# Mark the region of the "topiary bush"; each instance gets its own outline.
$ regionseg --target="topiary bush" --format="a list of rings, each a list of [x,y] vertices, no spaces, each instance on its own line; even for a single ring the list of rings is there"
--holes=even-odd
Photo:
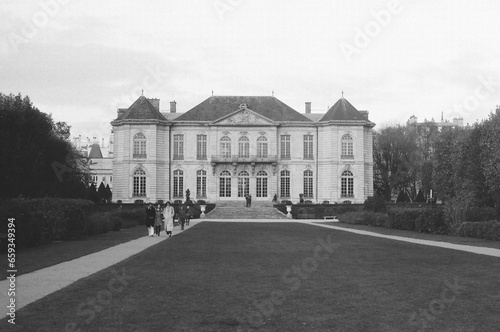
[[[366,211],[379,212],[386,212],[386,207],[384,198],[380,196],[376,195],[377,196],[371,196],[366,199],[364,203],[364,210]]]
[[[473,222],[486,221],[495,220],[496,218],[496,212],[494,207],[471,207],[466,211],[465,216],[465,220],[469,222]]]

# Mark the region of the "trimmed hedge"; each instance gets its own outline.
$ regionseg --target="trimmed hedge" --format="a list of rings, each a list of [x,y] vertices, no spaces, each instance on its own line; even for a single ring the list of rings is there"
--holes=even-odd
[[[46,244],[58,240],[70,240],[75,239],[87,234],[88,220],[87,216],[93,205],[92,201],[75,199],[47,198],[39,199],[16,199],[5,201],[0,209],[0,216],[3,220],[0,224],[0,233],[7,233],[7,224],[6,222],[8,218],[15,218],[16,236],[16,248],[20,248]]]
[[[465,222],[461,224],[458,228],[458,235],[465,237],[472,237],[485,239],[489,240],[500,241],[500,221],[490,220],[491,221],[473,222]]]
[[[494,207],[470,207],[465,216],[465,220],[469,222],[475,222],[486,221],[495,220],[496,218],[496,212]]]
[[[438,208],[423,208],[419,209],[413,208],[390,208],[388,212],[389,218],[386,227],[404,230],[414,231],[422,233],[443,234],[449,234],[450,230],[449,225],[446,220],[442,209]]]
[[[388,217],[386,213],[366,212],[350,212],[343,214],[339,217],[340,222],[349,224],[364,225],[378,227],[384,227],[388,221]]]

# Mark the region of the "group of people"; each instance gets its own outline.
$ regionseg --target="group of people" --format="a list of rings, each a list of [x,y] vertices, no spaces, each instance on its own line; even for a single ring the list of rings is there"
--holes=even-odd
[[[160,236],[161,228],[163,227],[167,235],[171,238],[174,225],[175,211],[173,206],[167,201],[165,205],[158,203],[156,209],[151,202],[146,209],[146,226],[148,230],[148,236],[152,237],[155,235]],[[183,204],[179,209],[178,216],[179,221],[181,225],[181,230],[184,230],[184,226],[189,224],[190,219],[193,215],[192,211],[189,206],[185,207]]]

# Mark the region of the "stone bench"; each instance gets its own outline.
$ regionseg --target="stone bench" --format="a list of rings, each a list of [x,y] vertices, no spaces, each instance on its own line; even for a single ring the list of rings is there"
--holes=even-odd
[[[331,219],[332,219],[333,222],[339,222],[338,218],[336,217],[338,216],[324,216],[323,218],[324,220]]]

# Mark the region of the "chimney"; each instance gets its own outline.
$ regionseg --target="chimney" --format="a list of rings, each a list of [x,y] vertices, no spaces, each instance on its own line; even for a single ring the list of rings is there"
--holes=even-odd
[[[155,107],[155,109],[159,111],[160,107],[160,99],[156,98],[152,98],[147,100]]]
[[[361,110],[363,111],[359,111],[359,112],[365,120],[369,121],[368,116],[369,112],[365,110]]]
[[[174,100],[175,101],[171,101],[170,104],[170,113],[176,113],[176,101]]]
[[[128,110],[126,108],[118,108],[117,114],[119,118],[121,116]]]
[[[305,102],[305,114],[311,114],[311,102]]]

